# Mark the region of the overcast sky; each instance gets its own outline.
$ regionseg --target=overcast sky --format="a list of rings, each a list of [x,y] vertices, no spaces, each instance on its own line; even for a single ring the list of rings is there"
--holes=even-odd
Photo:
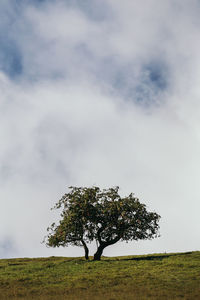
[[[57,217],[57,213],[49,210],[67,190],[67,186],[89,186],[96,185],[104,188],[119,185],[122,196],[134,192],[141,202],[147,204],[149,210],[155,211],[161,215],[161,237],[155,240],[117,244],[105,250],[105,255],[120,255],[199,250],[200,226],[199,220],[200,202],[200,25],[200,2],[196,0],[167,0],[163,1],[111,0],[1,0],[0,5],[0,201],[0,257],[32,257],[56,255],[70,256],[83,255],[83,249],[76,247],[57,249],[48,249],[41,243],[48,227]],[[92,245],[91,254],[95,251]]]

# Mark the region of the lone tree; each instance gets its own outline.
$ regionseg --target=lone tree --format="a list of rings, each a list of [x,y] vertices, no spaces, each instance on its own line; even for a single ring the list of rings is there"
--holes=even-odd
[[[121,240],[122,241],[141,240],[152,239],[159,236],[158,232],[159,226],[158,224],[160,217],[156,212],[148,212],[145,205],[140,203],[138,198],[134,197],[133,193],[126,197],[121,198],[118,192],[119,187],[100,190],[100,187],[93,187],[89,188],[85,187],[70,187],[70,192],[65,194],[58,203],[54,207],[56,210],[62,208],[61,219],[57,226],[54,222],[48,229],[48,234],[45,241],[47,246],[54,247],[73,245],[84,247],[85,253],[85,258],[89,259],[89,250],[87,244],[96,241],[97,246],[97,250],[94,256],[94,260],[100,260],[104,249],[108,246],[112,245]]]

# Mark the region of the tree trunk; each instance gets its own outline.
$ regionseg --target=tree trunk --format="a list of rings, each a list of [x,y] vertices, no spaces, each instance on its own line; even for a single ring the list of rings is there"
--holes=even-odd
[[[112,240],[111,240],[104,242],[103,241],[99,239],[99,243],[100,243],[99,247],[97,249],[96,254],[95,252],[93,260],[101,260],[101,258],[104,248],[106,248],[106,247],[114,244],[120,240],[121,236],[117,236],[117,237]]]
[[[85,259],[88,260],[89,258],[89,250],[86,244],[83,240],[80,241],[82,242],[85,252]]]
[[[95,252],[94,256],[94,260],[99,260],[97,261],[101,260],[101,258],[103,251],[105,247],[101,245],[97,248],[96,254]]]

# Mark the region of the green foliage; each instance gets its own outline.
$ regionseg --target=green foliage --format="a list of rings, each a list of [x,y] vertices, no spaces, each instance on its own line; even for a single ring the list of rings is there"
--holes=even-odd
[[[65,194],[55,206],[54,208],[58,209],[62,208],[61,219],[58,225],[54,223],[48,229],[49,233],[46,240],[46,244],[51,247],[67,246],[68,244],[79,246],[83,246],[86,252],[85,257],[88,258],[88,249],[87,244],[95,240],[98,246],[97,251],[94,256],[94,259],[99,260],[105,247],[112,245],[120,240],[125,241],[144,239],[152,239],[158,236],[159,222],[160,216],[154,212],[148,212],[145,205],[140,203],[138,198],[134,197],[133,193],[126,197],[121,198],[118,187],[106,189],[101,191],[99,187],[94,187],[90,188],[84,187],[70,187],[70,192]]]
[[[199,299],[200,291],[200,252],[187,253],[162,254],[143,256],[130,256],[107,258],[103,257],[101,261],[86,261],[82,258],[67,258],[61,257],[39,258],[32,259],[26,258],[0,260],[0,299],[12,299],[17,300],[21,299],[56,300],[68,299],[69,300],[81,299],[86,300],[92,299],[97,300],[103,299],[108,300],[134,300],[187,299],[194,300]]]

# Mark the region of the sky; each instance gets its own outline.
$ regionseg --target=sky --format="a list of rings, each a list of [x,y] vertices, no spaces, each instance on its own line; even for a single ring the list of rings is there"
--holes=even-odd
[[[133,1],[127,0],[53,0],[1,0],[0,5],[0,204],[0,258],[15,257],[70,256],[83,256],[83,249],[78,247],[56,248],[48,248],[41,243],[49,225],[59,218],[59,212],[49,210],[68,190],[68,186],[97,186],[104,188],[119,186],[122,196],[133,192],[148,209],[161,214],[160,229],[161,237],[153,240],[126,243],[120,242],[106,249],[104,254],[109,256],[154,253],[194,251],[199,249],[200,227],[199,219],[200,203],[200,55],[200,4],[198,0]],[[95,250],[95,245],[90,245],[91,255]]]

